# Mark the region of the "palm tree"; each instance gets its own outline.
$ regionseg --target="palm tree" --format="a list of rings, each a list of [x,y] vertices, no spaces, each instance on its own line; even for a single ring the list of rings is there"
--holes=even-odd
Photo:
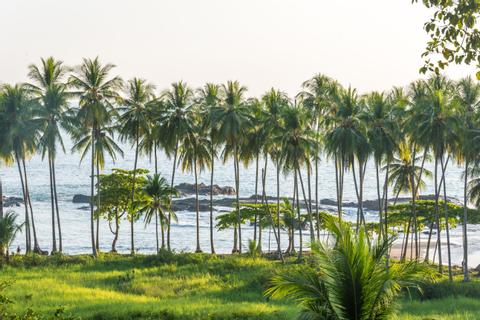
[[[163,106],[162,114],[158,119],[158,136],[162,137],[163,147],[168,156],[173,156],[173,164],[171,182],[171,186],[173,189],[177,162],[178,151],[182,139],[186,133],[193,125],[193,114],[192,109],[194,105],[194,94],[190,87],[184,82],[172,83],[172,89],[163,93],[161,97]],[[170,242],[171,215],[170,211],[167,223],[167,249],[171,251]]]
[[[196,126],[189,129],[182,142],[180,150],[179,162],[181,162],[183,171],[188,171],[193,172],[194,176],[195,184],[196,217],[196,248],[195,252],[198,253],[202,252],[200,245],[199,198],[198,195],[198,173],[204,170],[211,163],[210,142],[206,136],[202,131],[200,127]]]
[[[33,100],[29,91],[26,86],[17,84],[13,86],[9,85],[5,85],[1,87],[0,112],[0,119],[2,119],[2,144],[3,154],[8,157],[16,160],[21,183],[24,202],[25,213],[26,239],[26,251],[31,252],[31,233],[33,233],[33,250],[38,253],[42,251],[40,248],[37,237],[33,212],[33,208],[31,204],[25,161],[27,157],[35,152],[37,144],[38,136],[39,122],[36,118],[39,109],[37,103]]]
[[[274,276],[271,280],[270,286],[265,293],[269,297],[278,298],[287,297],[295,300],[302,310],[298,318],[303,319],[367,320],[380,319],[390,319],[395,312],[395,303],[403,288],[417,288],[425,273],[421,267],[414,262],[392,265],[390,269],[386,269],[383,259],[390,247],[392,239],[379,240],[375,245],[368,244],[366,230],[362,227],[356,235],[348,225],[329,216],[325,220],[326,227],[335,237],[335,245],[332,247],[326,244],[319,243],[314,252],[317,263],[313,268],[299,270]]]
[[[301,91],[298,95],[304,106],[310,111],[312,119],[314,120],[314,126],[316,131],[315,144],[315,148],[313,152],[315,168],[315,211],[317,223],[317,238],[320,239],[320,227],[319,204],[318,188],[320,151],[321,143],[320,139],[322,130],[328,125],[328,117],[332,114],[334,107],[333,98],[338,88],[338,84],[334,80],[327,76],[322,74],[318,74],[313,77],[302,84],[303,91]]]
[[[144,196],[141,202],[139,212],[145,215],[144,217],[145,225],[150,224],[153,217],[155,219],[156,241],[156,246],[157,254],[159,251],[158,222],[160,219],[160,225],[162,232],[162,244],[161,248],[165,249],[164,234],[164,225],[167,220],[167,214],[171,196],[177,195],[176,189],[170,187],[166,179],[157,174],[152,175],[154,176],[148,176],[146,185],[141,190]]]
[[[265,110],[269,116],[264,118],[265,123],[266,135],[269,136],[274,137],[282,130],[280,120],[281,122],[281,114],[286,107],[288,106],[289,102],[288,96],[283,92],[272,88],[261,97],[265,106]],[[272,143],[267,147],[272,160],[276,165],[277,200],[276,217],[277,222],[278,246],[277,251],[281,252],[280,241],[280,225],[281,221],[280,216],[280,182],[281,160],[282,146],[277,143]]]
[[[226,84],[222,85],[224,100],[222,105],[214,108],[212,118],[218,125],[219,134],[225,138],[225,148],[223,153],[224,161],[233,154],[236,197],[236,205],[238,232],[235,228],[234,237],[234,252],[242,253],[241,220],[239,206],[239,190],[240,178],[239,169],[240,171],[239,160],[240,148],[244,141],[246,135],[247,129],[250,125],[250,116],[249,111],[245,103],[244,98],[246,87],[241,86],[237,81],[230,81]],[[238,244],[237,242],[238,235]]]
[[[90,130],[91,166],[91,190],[90,194],[91,198],[90,204],[91,240],[93,257],[97,257],[97,247],[95,239],[94,214],[94,183],[96,159],[100,158],[95,153],[97,144],[96,139],[105,134],[100,131],[105,127],[109,125],[111,121],[112,115],[115,111],[114,101],[118,100],[118,93],[122,86],[122,80],[118,76],[109,78],[109,74],[115,66],[111,64],[102,65],[98,57],[94,59],[88,59],[84,58],[82,64],[76,68],[74,74],[70,76],[70,84],[76,91],[72,93],[79,97],[79,107],[75,110],[76,123],[81,125],[84,128]]]
[[[221,93],[219,84],[207,83],[203,88],[199,89],[200,101],[200,106],[204,121],[203,122],[204,126],[203,130],[208,131],[209,135],[210,143],[211,176],[210,183],[210,243],[211,253],[215,255],[214,238],[213,205],[213,193],[214,171],[214,162],[217,156],[217,151],[218,147],[221,142],[218,132],[217,124],[212,119],[214,108],[218,107],[221,101]]]
[[[394,206],[396,203],[400,193],[411,193],[412,197],[412,208],[418,195],[418,191],[425,188],[426,184],[422,177],[430,178],[432,174],[431,172],[422,166],[415,165],[420,161],[423,163],[421,156],[416,156],[416,150],[411,150],[413,144],[403,141],[398,146],[397,157],[394,156],[393,160],[382,169],[386,170],[388,165],[389,176],[388,177],[387,183],[393,186],[393,191],[395,194]],[[416,215],[416,211],[412,210],[412,215],[409,219],[405,235],[405,243],[402,254],[402,261],[406,256],[406,251],[408,247],[408,242],[410,230],[413,222],[413,227],[415,238],[415,256],[418,260],[419,253],[418,232],[418,220]],[[411,158],[416,157],[415,160]]]
[[[281,152],[280,156],[281,162],[284,166],[284,172],[294,172],[294,183],[296,191],[294,193],[297,200],[297,210],[298,218],[300,221],[299,200],[299,184],[301,187],[308,215],[308,219],[310,227],[310,239],[313,244],[315,237],[313,226],[314,222],[306,195],[301,173],[301,167],[305,165],[309,166],[309,156],[314,144],[313,136],[312,132],[307,124],[308,115],[302,105],[290,105],[283,110],[282,115],[282,126],[279,134],[275,139],[280,147]],[[303,255],[300,247],[299,258]]]
[[[457,141],[457,137],[455,129],[457,126],[457,119],[454,113],[454,104],[452,92],[452,83],[442,76],[435,75],[424,83],[426,94],[412,110],[412,123],[410,126],[412,129],[411,135],[426,149],[431,149],[434,157],[434,176],[435,198],[435,211],[437,230],[437,241],[438,251],[439,271],[443,272],[442,263],[439,206],[439,196],[441,183],[438,182],[438,164],[441,163],[441,180],[444,180],[446,167],[443,165],[445,154],[452,150],[452,145]],[[450,278],[452,277],[451,264],[449,228],[447,219],[446,224],[448,258],[449,274]],[[429,253],[429,247],[431,236],[431,231],[430,233],[427,246],[426,259],[428,259]],[[432,229],[433,225],[429,228]]]
[[[387,163],[385,181],[387,181],[389,175],[388,164],[392,161],[394,153],[397,148],[399,133],[399,128],[396,121],[392,116],[392,110],[393,106],[388,99],[383,93],[373,92],[366,97],[366,108],[364,116],[367,128],[367,134],[370,145],[372,149],[376,172],[376,176],[378,203],[380,222],[380,234],[387,235],[387,213],[382,219],[382,213],[384,206],[382,202],[383,198],[388,199],[387,187],[388,183],[384,183],[385,196],[381,196],[380,187],[379,170],[383,161]]]
[[[15,238],[16,234],[23,228],[23,224],[17,224],[16,222],[18,215],[12,211],[8,211],[4,216],[0,217],[0,256],[5,257],[8,261],[9,257],[9,248],[11,243]]]
[[[123,141],[129,140],[135,148],[135,156],[133,172],[131,204],[133,205],[135,197],[135,176],[138,160],[140,143],[140,139],[148,135],[150,130],[150,119],[148,115],[149,110],[147,106],[154,99],[154,85],[148,84],[146,80],[137,78],[134,78],[128,81],[126,91],[126,97],[121,100],[122,108],[120,109],[122,113],[119,120],[120,132],[120,136]],[[134,231],[134,217],[131,217],[130,221],[131,241],[131,254],[135,254]]]
[[[328,155],[335,159],[336,167],[338,167],[338,173],[336,179],[338,181],[337,186],[338,217],[342,220],[342,206],[343,196],[344,174],[354,161],[354,157],[359,147],[366,142],[364,123],[359,119],[360,109],[360,103],[355,89],[349,88],[347,89],[340,89],[338,93],[335,97],[335,103],[338,108],[332,118],[333,125],[327,130],[325,138],[325,148]]]
[[[58,144],[65,153],[65,149],[60,131],[65,112],[68,106],[68,100],[69,94],[67,90],[67,86],[64,80],[68,69],[64,66],[62,61],[56,60],[52,57],[41,59],[41,65],[37,66],[33,64],[29,66],[29,77],[34,83],[26,85],[41,106],[39,112],[39,120],[42,121],[41,134],[39,142],[40,151],[43,159],[47,153],[49,165],[50,185],[52,220],[52,253],[57,251],[55,224],[56,219],[58,230],[58,235],[59,251],[62,252],[63,248],[58,198],[56,186],[55,163]]]
[[[478,130],[473,130],[478,127],[478,112],[480,104],[480,85],[471,78],[467,77],[459,81],[457,85],[457,93],[456,98],[459,104],[460,112],[464,116],[459,120],[462,125],[459,134],[460,142],[456,158],[459,163],[463,162],[465,167],[464,178],[464,204],[463,202],[464,212],[462,221],[463,241],[463,261],[464,281],[469,281],[468,256],[468,243],[467,224],[468,220],[467,211],[467,206],[468,198],[472,196],[471,191],[467,191],[470,166],[474,161],[478,152],[477,147],[480,140]],[[472,190],[471,184],[469,189]]]

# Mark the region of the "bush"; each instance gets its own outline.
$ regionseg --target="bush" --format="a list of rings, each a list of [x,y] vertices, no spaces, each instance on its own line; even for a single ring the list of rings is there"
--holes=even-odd
[[[437,299],[441,299],[449,297],[461,297],[480,298],[480,282],[476,281],[465,282],[455,281],[451,282],[447,280],[431,284],[426,284],[422,285],[423,293],[419,298],[423,300]]]

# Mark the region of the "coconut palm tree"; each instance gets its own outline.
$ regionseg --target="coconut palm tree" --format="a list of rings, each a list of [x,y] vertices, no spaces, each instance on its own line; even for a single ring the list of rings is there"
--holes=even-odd
[[[146,185],[142,187],[141,191],[144,196],[139,207],[139,213],[144,214],[145,225],[150,224],[153,217],[155,219],[156,241],[156,249],[158,254],[160,249],[159,246],[158,225],[159,219],[162,232],[162,243],[161,248],[165,250],[164,233],[164,225],[167,220],[170,201],[170,197],[178,194],[175,188],[170,187],[166,179],[157,174],[152,175],[154,176],[148,176]]]
[[[73,94],[79,98],[79,106],[75,111],[76,123],[81,125],[84,128],[90,130],[91,166],[91,190],[90,194],[91,198],[90,204],[91,240],[93,257],[97,257],[97,247],[95,239],[94,212],[94,184],[96,161],[98,158],[95,153],[97,144],[96,142],[97,138],[105,134],[101,132],[104,127],[109,126],[113,115],[116,111],[114,103],[118,100],[120,91],[123,84],[122,80],[117,76],[109,78],[109,74],[115,66],[111,64],[102,65],[98,57],[94,59],[88,59],[84,58],[82,64],[76,68],[74,72],[70,77],[69,82],[75,90]]]
[[[468,182],[470,167],[476,160],[478,153],[477,147],[480,140],[478,130],[474,130],[478,127],[478,113],[480,105],[480,85],[470,77],[459,80],[457,85],[456,96],[459,105],[460,113],[464,115],[459,120],[461,124],[459,132],[460,145],[456,157],[459,163],[464,162],[464,204],[463,202],[464,212],[462,221],[463,241],[463,261],[464,281],[469,281],[468,256],[468,245],[467,222],[468,222],[467,209],[468,198],[472,199],[473,194],[471,193],[473,189],[470,183],[470,191],[468,191]]]
[[[366,142],[364,124],[359,117],[360,111],[360,102],[355,89],[349,88],[347,89],[340,89],[338,93],[335,97],[335,103],[337,107],[336,111],[332,118],[332,126],[327,130],[325,138],[325,147],[327,154],[334,159],[338,168],[337,181],[337,189],[338,217],[342,220],[342,206],[343,196],[344,174],[352,164],[355,154],[360,146]]]
[[[130,141],[135,148],[135,155],[132,184],[132,193],[131,202],[133,206],[135,196],[135,175],[137,167],[139,153],[140,141],[143,137],[148,136],[151,127],[150,118],[148,114],[149,110],[147,106],[154,98],[154,86],[148,83],[145,79],[134,78],[129,80],[126,86],[126,97],[121,99],[121,103],[119,125],[120,138],[124,141]],[[131,217],[130,221],[131,241],[131,254],[135,254],[134,231],[134,224],[135,218]]]
[[[279,135],[274,139],[280,147],[281,153],[280,155],[281,159],[280,163],[284,164],[284,172],[294,172],[294,185],[301,186],[302,191],[308,215],[308,220],[310,227],[310,240],[313,244],[315,237],[313,226],[313,221],[312,213],[308,204],[300,168],[304,165],[310,165],[309,160],[309,155],[314,145],[313,134],[309,126],[307,126],[308,115],[305,109],[300,105],[290,105],[283,110],[282,115],[282,126]],[[297,210],[298,218],[300,221],[299,200],[299,192],[300,186],[295,193],[297,201]],[[302,255],[302,250],[300,248],[299,255],[300,259]]]
[[[388,178],[387,183],[391,185],[395,195],[394,206],[396,203],[400,193],[411,193],[412,197],[412,209],[419,191],[426,187],[426,184],[423,178],[430,178],[432,175],[431,171],[421,166],[415,164],[423,161],[420,156],[416,156],[416,150],[412,150],[413,144],[403,141],[398,145],[397,156],[394,156],[393,160],[384,167],[383,170],[387,170],[386,166],[388,166],[389,175]],[[415,237],[415,256],[418,260],[419,253],[418,232],[418,221],[416,211],[412,211],[412,215],[409,219],[405,236],[405,243],[402,254],[402,259],[406,258],[406,250],[408,246],[409,233],[413,222],[413,230]],[[411,158],[415,156],[415,160]]]
[[[242,252],[241,217],[240,218],[239,200],[240,168],[239,164],[240,158],[240,149],[245,140],[247,130],[250,126],[250,114],[247,106],[244,100],[244,95],[247,88],[242,86],[236,81],[230,81],[222,86],[224,98],[222,105],[214,108],[212,118],[218,125],[219,134],[224,137],[225,143],[225,147],[223,152],[224,162],[232,155],[234,162],[234,170],[236,197],[236,205],[238,233],[236,228],[234,234],[234,251]]]
[[[18,84],[13,86],[4,84],[1,88],[0,111],[0,119],[2,119],[2,147],[4,156],[13,158],[17,164],[19,174],[21,183],[24,202],[25,213],[26,239],[26,251],[31,252],[31,236],[33,233],[33,250],[38,253],[42,251],[39,244],[36,231],[33,210],[31,203],[28,182],[28,176],[25,163],[26,158],[36,151],[40,123],[36,118],[38,111],[38,104],[32,99],[30,91],[23,85]]]
[[[320,227],[319,204],[318,188],[319,182],[319,166],[321,146],[321,131],[325,129],[328,124],[328,119],[334,109],[334,97],[338,88],[338,84],[334,80],[327,76],[322,74],[318,74],[313,77],[302,84],[302,91],[298,94],[298,98],[302,101],[303,105],[310,111],[312,119],[314,120],[314,126],[316,131],[315,148],[313,151],[315,170],[315,212],[317,223],[317,238],[320,239]]]
[[[179,161],[181,164],[183,171],[188,171],[193,172],[194,176],[195,186],[196,219],[196,248],[195,252],[198,253],[202,252],[200,245],[200,221],[198,189],[198,173],[203,171],[211,163],[210,142],[199,126],[194,126],[189,129],[183,139],[179,152]]]
[[[64,117],[64,113],[68,107],[68,102],[69,94],[67,89],[67,85],[64,81],[69,68],[64,66],[62,61],[56,60],[52,57],[45,58],[41,58],[41,66],[30,65],[28,75],[32,82],[31,84],[27,84],[27,88],[31,91],[33,96],[41,106],[38,117],[42,123],[39,144],[40,151],[43,159],[47,155],[49,166],[52,221],[52,253],[57,251],[55,219],[56,220],[58,231],[58,250],[62,253],[63,247],[58,198],[56,186],[55,163],[58,145],[64,153],[65,149],[60,131]]]
[[[425,82],[426,95],[412,111],[412,135],[424,148],[432,150],[434,158],[434,176],[435,198],[435,211],[437,230],[437,240],[438,252],[439,272],[443,271],[442,264],[441,237],[439,207],[439,201],[440,187],[438,173],[438,164],[442,163],[440,180],[444,180],[446,167],[443,165],[445,153],[450,152],[454,142],[458,140],[455,129],[459,123],[454,112],[455,106],[452,92],[453,84],[444,77],[435,75]],[[449,234],[448,219],[446,225],[448,257],[449,275],[451,277],[450,239]],[[429,247],[431,236],[431,231],[430,233],[427,246],[426,259],[429,257]]]
[[[321,243],[314,250],[317,264],[314,268],[281,274],[273,277],[265,294],[270,297],[277,298],[287,297],[295,300],[301,308],[299,319],[371,320],[376,319],[390,319],[395,312],[396,302],[403,288],[416,288],[425,276],[425,272],[423,268],[414,262],[392,265],[390,269],[386,269],[383,259],[390,247],[392,239],[380,240],[374,245],[368,244],[366,231],[362,227],[356,235],[352,230],[349,225],[328,216],[325,221],[327,229],[336,237],[334,247]]]
[[[266,135],[273,137],[279,134],[279,131],[282,130],[280,120],[281,122],[281,114],[290,102],[288,96],[284,92],[272,88],[262,96],[262,100],[265,106],[265,110],[269,116],[264,119],[265,123]],[[277,249],[279,253],[281,251],[280,242],[280,225],[281,221],[280,216],[280,173],[282,165],[281,160],[282,146],[274,141],[274,138],[267,148],[271,158],[273,163],[275,163],[276,167],[277,205],[276,210],[277,232],[279,240],[278,243],[279,247]]]
[[[168,156],[173,157],[173,164],[171,180],[171,187],[173,188],[174,184],[178,152],[181,141],[186,133],[193,125],[193,120],[194,94],[191,88],[185,83],[180,81],[171,85],[171,89],[164,92],[161,97],[163,107],[162,112],[158,119],[158,136],[162,137],[163,147]],[[167,223],[167,249],[171,251],[170,242],[170,229],[171,225],[170,221],[171,215],[169,211],[169,217]]]
[[[380,234],[387,235],[386,214],[382,219],[382,213],[384,206],[382,202],[383,198],[388,198],[388,194],[381,195],[381,187],[379,173],[381,166],[383,162],[387,163],[385,181],[387,181],[389,175],[388,164],[392,161],[398,142],[400,130],[396,120],[392,115],[392,111],[393,105],[386,95],[382,93],[374,92],[367,96],[365,100],[366,104],[366,109],[363,115],[367,130],[367,136],[372,150],[375,165],[378,203],[381,230]],[[383,190],[387,190],[388,184],[384,184]]]
[[[207,83],[203,88],[199,89],[199,102],[203,120],[203,128],[202,130],[209,133],[211,169],[210,186],[210,249],[212,254],[215,254],[214,239],[214,232],[213,203],[213,194],[214,172],[214,162],[217,157],[217,151],[218,147],[221,142],[221,138],[218,134],[218,128],[216,123],[212,119],[214,108],[218,107],[221,102],[221,94],[220,85],[211,83]]]
[[[23,228],[23,224],[17,224],[16,221],[18,219],[18,215],[12,211],[7,211],[5,215],[0,218],[0,256],[5,257],[8,261],[9,257],[9,249],[10,245],[15,238],[16,234]]]

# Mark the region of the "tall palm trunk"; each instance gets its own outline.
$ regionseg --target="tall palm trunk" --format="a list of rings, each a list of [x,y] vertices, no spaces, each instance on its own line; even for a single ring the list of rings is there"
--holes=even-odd
[[[452,271],[451,256],[450,236],[449,227],[449,221],[447,197],[446,184],[445,174],[447,165],[449,159],[447,159],[447,161],[444,166],[444,159],[442,155],[441,160],[442,174],[443,184],[443,188],[444,208],[444,212],[446,229],[447,247],[447,252],[448,268],[449,280],[452,281],[453,279]]]
[[[341,206],[340,187],[339,166],[339,163],[337,154],[334,155],[335,171],[335,178],[336,186],[337,204],[338,216],[341,221],[342,214],[341,211],[342,210]]]
[[[255,183],[255,207],[258,203],[258,179],[259,159],[259,154],[258,152],[256,156]],[[254,219],[254,241],[257,241],[257,232],[258,216],[257,209],[255,210]]]
[[[215,255],[214,240],[214,232],[213,213],[213,192],[214,172],[214,160],[215,156],[214,151],[214,144],[212,139],[211,144],[211,166],[210,197],[210,241],[211,253]]]
[[[419,259],[420,253],[420,243],[418,235],[420,231],[418,227],[418,219],[416,209],[416,199],[418,195],[420,183],[423,174],[425,161],[427,155],[428,149],[425,149],[423,155],[422,162],[418,179],[418,184],[415,183],[415,163],[416,153],[415,148],[416,150],[415,144],[413,148],[412,165],[412,175],[411,179],[412,191],[412,214],[414,221],[415,242],[416,254],[415,252],[416,259]],[[406,241],[408,245],[408,237]],[[427,253],[428,256],[428,250]],[[406,254],[406,249],[405,252]]]
[[[28,177],[26,169],[25,159],[26,158],[22,157],[22,163],[24,176],[25,186],[26,196],[27,194],[28,205],[30,210],[30,214],[32,230],[34,242],[34,252],[39,253],[43,252],[42,251],[39,245],[38,239],[37,237],[35,224],[33,212],[33,209],[30,196],[28,184]]]
[[[155,140],[154,147],[154,162],[155,174],[158,174],[158,162],[157,147],[157,143]]]
[[[276,211],[277,218],[277,222],[278,238],[279,238],[278,245],[277,250],[279,254],[282,249],[281,248],[280,235],[280,231],[281,225],[280,227],[281,222],[280,217],[280,165],[279,156],[277,153],[276,165],[276,169],[277,195],[277,213]]]
[[[51,202],[51,211],[52,217],[51,215],[52,229],[52,254],[57,252],[56,238],[55,223],[55,205],[54,196],[53,179],[52,166],[52,162],[50,153],[50,151],[48,155],[49,171],[50,192]]]
[[[172,172],[171,184],[171,188],[175,187],[174,186],[174,182],[176,169],[177,156],[178,152],[178,139],[174,150],[174,156]],[[170,240],[171,236],[171,215],[170,209],[168,215],[167,228],[167,247],[168,251],[171,251],[171,244]],[[170,195],[170,208],[171,210],[172,204],[172,198]]]
[[[92,253],[94,257],[97,257],[97,253],[95,241],[95,237],[94,216],[94,187],[95,165],[95,127],[94,125],[92,129],[91,146],[91,178],[90,203],[90,217],[91,237]]]
[[[236,186],[236,208],[237,212],[238,234],[238,251],[241,255],[242,251],[242,242],[241,223],[239,199],[239,182],[240,184],[239,177],[239,161],[238,150],[238,146],[235,144],[234,150],[235,154],[234,159],[234,164],[236,169],[235,173],[236,177],[235,176]]]
[[[468,175],[469,163],[468,159],[465,159],[464,187],[464,192],[463,215],[462,227],[463,253],[463,264],[462,262],[463,269],[463,273],[464,281],[469,281],[468,258],[468,245],[467,232],[468,212],[467,203],[468,199],[467,197]]]
[[[312,213],[310,209],[309,204],[307,201],[307,197],[305,191],[303,180],[299,166],[297,164],[297,168],[296,170],[298,174],[298,177],[297,177],[300,182],[301,187],[304,200],[306,207],[309,220],[310,238],[312,244],[315,240],[315,235],[313,227],[313,220]],[[298,198],[297,201],[298,203]]]
[[[435,168],[434,172],[435,178],[434,176],[435,184],[435,210],[434,208],[437,228],[437,245],[438,251],[439,273],[443,273],[442,259],[441,244],[441,229],[440,225],[439,208],[439,195],[440,191],[438,188],[438,157],[439,156],[435,155]]]
[[[158,224],[158,212],[156,208],[155,211],[155,227],[156,243],[156,252],[159,253],[159,241]]]
[[[3,188],[1,176],[0,177],[0,219],[3,219],[4,215],[3,206]]]
[[[311,229],[315,232],[315,226],[313,215],[312,207],[311,188],[311,170],[310,163],[307,163],[307,180],[308,200],[308,204],[310,220],[310,224],[312,225]],[[314,233],[313,237],[313,241],[315,241],[315,233]]]
[[[97,206],[97,212],[99,212],[101,203],[100,202],[100,176],[99,161],[97,158],[96,165],[97,187],[97,203],[96,208]],[[100,250],[99,245],[100,241],[99,237],[100,231],[100,217],[97,213],[96,220],[96,248],[99,253]]]
[[[135,254],[134,233],[134,217],[135,213],[133,212],[134,208],[135,193],[136,183],[136,173],[138,161],[139,145],[139,129],[137,124],[135,142],[136,146],[135,153],[134,167],[133,176],[132,186],[131,201],[131,211],[132,209],[131,216],[130,226],[131,236],[131,255]]]
[[[31,251],[31,234],[30,221],[28,207],[28,201],[24,183],[23,174],[21,167],[20,160],[18,155],[15,151],[15,156],[18,168],[21,184],[23,197],[25,213],[25,225],[26,247],[26,253],[30,253]]]
[[[389,167],[387,164],[386,175],[385,173],[384,189],[383,202],[384,210],[383,208],[384,218],[384,228],[385,234],[388,238],[388,187],[389,171]]]
[[[379,236],[382,237],[384,236],[383,219],[383,207],[381,199],[380,188],[379,169],[379,160],[375,160],[376,180],[376,185],[378,201],[379,219],[379,228],[380,232]]]
[[[195,154],[194,163],[194,168],[195,188],[195,197],[196,217],[196,248],[195,252],[197,253],[201,253],[202,251],[200,245],[200,238],[199,217],[199,207],[198,186],[198,182],[197,161],[196,156]]]
[[[280,233],[280,230],[278,230],[278,234],[277,233],[271,212],[270,213],[270,208],[266,194],[265,188],[266,180],[266,170],[262,170],[262,201],[265,205],[265,206],[269,220],[270,223],[273,228],[275,238],[277,242],[277,247],[280,247],[279,243],[280,243],[278,235]],[[278,253],[280,258],[283,264],[285,262],[284,259],[281,249]],[[270,235],[269,237],[269,252],[270,250]],[[266,164],[265,167],[266,169]]]
[[[301,217],[300,208],[298,184],[297,172],[295,172],[294,183],[294,189],[296,190],[297,206],[297,216],[299,228],[299,247],[298,260],[302,260],[303,250],[303,241],[302,228]]]
[[[59,252],[62,253],[63,251],[63,241],[61,227],[60,217],[58,201],[58,197],[56,183],[55,159],[55,157],[54,156],[52,159],[52,173],[53,183],[54,195],[56,212],[57,224],[58,234],[59,248]]]
[[[320,143],[317,138],[315,149],[315,205],[317,224],[316,226],[317,230],[317,240],[320,241],[320,224],[319,205],[318,188],[319,170],[318,166],[319,166],[318,162],[319,154],[319,143]],[[320,125],[318,121],[317,122],[317,131],[319,137],[320,131]]]

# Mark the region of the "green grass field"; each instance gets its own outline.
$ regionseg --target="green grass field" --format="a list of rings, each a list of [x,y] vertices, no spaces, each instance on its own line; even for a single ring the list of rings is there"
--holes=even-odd
[[[235,256],[218,256],[163,253],[157,256],[103,256],[96,261],[86,256],[58,257],[39,257],[17,258],[8,266],[3,266],[0,273],[0,281],[15,280],[6,291],[7,296],[16,302],[11,307],[19,314],[29,307],[43,315],[53,315],[56,309],[64,308],[64,312],[86,319],[295,319],[297,309],[293,303],[285,300],[267,301],[262,294],[268,280],[274,272],[303,267],[292,262],[283,265],[277,262],[262,258],[257,259]],[[478,319],[479,299],[459,296],[428,300],[422,302],[417,298],[401,300],[397,319]],[[480,283],[475,283],[475,291],[480,289]]]

